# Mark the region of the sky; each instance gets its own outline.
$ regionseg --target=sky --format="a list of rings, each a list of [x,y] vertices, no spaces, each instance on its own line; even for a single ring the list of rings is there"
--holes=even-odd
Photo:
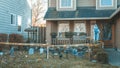
[[[44,2],[43,7],[44,5],[45,12],[43,12],[43,14],[44,16],[47,10],[48,5],[46,4],[48,3],[47,0],[42,0],[43,4]],[[31,5],[31,1],[32,1],[33,4],[36,0],[31,0],[27,0],[30,7],[33,7]],[[41,18],[40,23],[46,23],[46,21],[42,19]]]

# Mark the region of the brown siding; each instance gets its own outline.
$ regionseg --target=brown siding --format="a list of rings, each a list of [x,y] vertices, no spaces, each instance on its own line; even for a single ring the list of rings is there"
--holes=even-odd
[[[56,7],[56,1],[58,0],[48,0],[48,4],[49,2],[48,6],[51,7]]]
[[[90,36],[91,29],[89,28],[91,28],[90,23],[90,21],[86,21],[86,31],[88,36]]]
[[[70,21],[70,31],[73,32],[74,32],[74,21]]]
[[[96,6],[96,0],[77,0],[77,5],[78,7],[85,6]]]
[[[46,30],[46,39],[48,44],[51,44],[51,35],[50,37],[51,29],[51,21],[46,21],[46,27],[47,25]]]
[[[51,26],[52,30],[52,32],[57,32],[58,30],[58,25],[57,21],[53,21]]]
[[[87,0],[76,0],[77,7],[86,6],[96,6],[96,0],[89,0],[91,1]],[[49,5],[47,6],[52,7],[56,7],[57,0],[49,0],[48,3],[49,1]]]
[[[120,50],[120,19],[119,19],[116,24],[116,33],[115,31],[116,35],[115,40],[116,41],[116,45]]]

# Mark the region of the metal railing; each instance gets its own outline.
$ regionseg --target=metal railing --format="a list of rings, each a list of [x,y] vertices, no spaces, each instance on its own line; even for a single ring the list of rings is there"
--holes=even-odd
[[[80,44],[93,43],[95,41],[88,39],[81,39],[69,38],[52,38],[52,44],[54,45],[58,45],[71,44]]]

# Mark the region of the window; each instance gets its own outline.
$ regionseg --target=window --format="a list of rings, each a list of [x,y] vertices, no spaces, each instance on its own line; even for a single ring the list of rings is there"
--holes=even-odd
[[[11,14],[11,24],[16,25],[16,15],[15,14]]]
[[[64,37],[65,33],[64,35],[65,32],[69,32],[69,23],[60,23],[58,27],[58,36],[60,37]]]
[[[19,14],[17,18],[18,27],[18,31],[21,32],[21,30],[22,18]]]
[[[100,7],[109,7],[113,6],[113,2],[114,4],[113,0],[100,0]]]
[[[79,35],[81,33],[86,33],[86,27],[85,23],[75,23],[74,26],[74,32],[78,33],[76,34]]]
[[[60,0],[60,8],[72,8],[73,6],[73,2],[72,1],[74,0]]]

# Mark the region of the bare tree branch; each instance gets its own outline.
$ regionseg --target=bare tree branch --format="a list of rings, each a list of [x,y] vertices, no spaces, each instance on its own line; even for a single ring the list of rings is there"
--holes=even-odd
[[[43,14],[45,10],[43,4],[45,3],[42,3],[42,0],[35,0],[37,1],[33,4],[32,5],[32,24],[39,23],[40,20],[44,17]],[[34,26],[34,25],[33,24],[33,26]]]

